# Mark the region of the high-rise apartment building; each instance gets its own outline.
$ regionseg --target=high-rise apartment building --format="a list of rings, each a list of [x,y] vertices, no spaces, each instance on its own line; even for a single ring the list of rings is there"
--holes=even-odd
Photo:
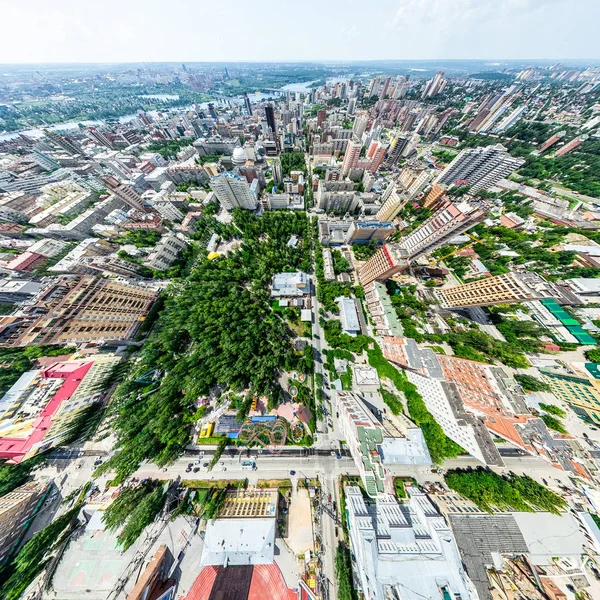
[[[28,482],[5,495],[0,498],[0,566],[7,560],[26,531],[36,513],[43,498],[44,486],[37,482]]]
[[[427,168],[421,167],[416,168],[406,167],[401,172],[398,179],[399,183],[403,185],[407,192],[411,200],[413,198],[418,194],[426,187],[433,177],[434,175],[433,171]]]
[[[157,297],[157,292],[133,284],[87,276],[63,276],[46,288],[36,299],[35,303],[27,307],[16,316],[0,317],[0,347],[16,347],[49,344],[63,344],[117,340],[126,340],[132,338]]]
[[[408,260],[408,256],[405,250],[399,247],[398,244],[386,244],[381,248],[359,269],[359,277],[361,285],[365,286],[373,281],[380,280],[386,280],[407,268]]]
[[[553,286],[537,274],[528,272],[522,273],[509,272],[505,274],[486,278],[461,285],[439,290],[439,297],[443,305],[453,308],[484,306],[536,300],[553,296]]]
[[[244,96],[244,101],[247,112],[249,116],[252,116],[252,108],[250,100],[247,93],[245,93]]]
[[[87,130],[87,134],[91,139],[95,141],[101,145],[114,150],[115,147],[112,141],[101,131],[94,127],[89,127]]]
[[[450,185],[469,185],[474,192],[491,187],[501,179],[511,173],[525,163],[524,159],[512,157],[500,143],[482,148],[466,149],[462,150],[456,157],[436,179],[435,183]]]
[[[210,185],[221,205],[227,210],[232,210],[237,207],[243,208],[249,210],[255,210],[258,205],[258,200],[252,193],[247,181],[230,172],[226,172],[212,178]]]
[[[400,159],[403,151],[406,147],[409,141],[409,135],[398,133],[394,138],[391,143],[386,160],[386,167],[391,168],[397,166]]]
[[[63,150],[69,154],[74,156],[83,155],[83,152],[77,143],[74,142],[70,137],[66,135],[62,135],[48,129],[44,129],[43,132],[45,137],[58,146]]]
[[[370,160],[370,165],[364,167],[374,173],[378,170],[384,159],[389,146],[388,144],[385,144],[377,140],[373,140],[369,146],[366,153],[366,158]]]
[[[326,119],[327,113],[325,109],[320,109],[317,113],[317,128],[319,129],[323,129]]]
[[[377,213],[376,218],[380,221],[392,221],[404,206],[408,200],[408,196],[399,190],[398,186],[392,182],[390,185],[391,189],[389,195],[387,188],[382,197],[387,196],[381,207]]]
[[[353,126],[352,133],[356,138],[360,140],[366,129],[368,122],[368,115],[358,115],[355,119]]]
[[[425,98],[431,97],[442,91],[446,85],[447,81],[443,78],[444,72],[440,70],[433,78],[427,82],[423,88],[422,97]]]
[[[131,186],[121,183],[119,180],[112,176],[101,177],[101,180],[110,192],[131,207],[141,212],[147,212],[147,210],[143,203],[141,195],[134,190]]]
[[[408,257],[412,260],[442,245],[448,240],[462,233],[483,220],[486,215],[485,210],[466,201],[458,204],[454,204],[448,201],[428,219],[407,236],[401,239],[398,245],[406,252]]]
[[[346,152],[344,158],[342,168],[342,173],[344,177],[353,169],[357,166],[361,151],[362,147],[362,142],[350,141],[347,146]]]
[[[435,206],[445,193],[445,188],[442,186],[436,183],[431,188],[426,195],[423,200],[423,208],[429,208]]]

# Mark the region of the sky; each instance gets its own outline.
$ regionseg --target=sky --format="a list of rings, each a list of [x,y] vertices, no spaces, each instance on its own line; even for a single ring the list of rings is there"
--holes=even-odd
[[[270,0],[254,2],[246,0],[56,0],[0,0],[0,63],[91,62],[250,61],[340,61],[394,59],[600,59],[600,0]]]

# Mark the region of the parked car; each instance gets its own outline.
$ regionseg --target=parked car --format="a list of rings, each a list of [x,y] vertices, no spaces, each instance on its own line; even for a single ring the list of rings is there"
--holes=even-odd
[[[200,471],[199,467],[195,467],[193,470],[194,473],[196,473]]]

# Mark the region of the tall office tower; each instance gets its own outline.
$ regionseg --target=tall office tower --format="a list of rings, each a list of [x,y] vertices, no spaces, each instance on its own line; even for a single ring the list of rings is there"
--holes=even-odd
[[[368,122],[368,115],[362,114],[356,117],[354,122],[352,131],[353,135],[360,140],[366,129]]]
[[[273,175],[273,178],[276,183],[282,183],[283,181],[282,168],[280,159],[276,158],[273,162],[271,166]]]
[[[342,175],[345,177],[352,169],[356,168],[360,155],[362,147],[362,143],[353,141],[350,141],[347,146],[346,152],[344,158],[342,168]]]
[[[544,152],[559,141],[562,138],[566,135],[566,131],[560,131],[546,140],[544,143],[542,143],[538,150],[540,154]]]
[[[79,155],[83,155],[83,152],[79,146],[66,135],[57,134],[56,132],[46,129],[44,129],[43,132],[45,137],[68,153],[69,154],[74,156]]]
[[[370,145],[366,153],[366,158],[370,159],[371,163],[368,169],[374,173],[378,170],[384,159],[389,146],[388,144],[385,144],[377,140],[373,140]]]
[[[130,186],[122,183],[113,176],[107,176],[101,178],[102,183],[104,183],[109,191],[131,207],[141,212],[148,212],[148,209],[143,204],[142,197]]]
[[[426,83],[423,89],[422,96],[424,98],[431,97],[437,94],[443,89],[445,80],[443,78],[444,72],[440,71],[430,80]]]
[[[18,317],[0,317],[0,347],[20,347],[32,345],[55,344],[67,345],[74,343],[128,340],[132,338],[157,297],[156,291],[142,288],[129,281],[123,283],[115,280],[102,279],[90,276],[63,276],[56,280],[37,297],[35,304],[24,309]]]
[[[462,150],[440,175],[436,178],[435,183],[450,185],[455,184],[470,185],[473,192],[490,187],[522,165],[526,160],[512,157],[501,144],[486,147]]]
[[[4,564],[6,560],[13,551],[30,524],[41,503],[44,488],[40,483],[31,481],[17,488],[0,498],[0,564]]]
[[[325,109],[322,109],[317,112],[317,128],[319,129],[323,129],[323,125],[326,120],[327,113]]]
[[[398,165],[402,152],[408,143],[408,137],[405,135],[397,134],[392,141],[390,147],[387,158],[385,163],[387,168],[391,168]]]
[[[423,208],[430,208],[436,205],[445,192],[445,188],[438,184],[433,184],[433,185],[426,195],[423,201]]]
[[[252,116],[252,108],[251,103],[249,97],[247,93],[245,93],[244,96],[244,101],[246,109],[247,112],[249,116]]]
[[[408,264],[406,251],[397,244],[386,244],[381,248],[359,269],[359,278],[362,286],[366,286],[373,281],[378,280],[386,280],[407,268]]]
[[[445,306],[453,308],[485,306],[518,302],[523,302],[552,297],[553,293],[553,286],[538,275],[530,272],[522,273],[509,272],[498,276],[490,277],[475,281],[466,284],[439,290],[439,298]]]
[[[101,145],[106,147],[110,149],[114,149],[115,147],[112,141],[101,131],[94,127],[88,127],[86,133],[89,138]]]
[[[277,132],[273,105],[269,104],[265,106],[265,113],[267,125],[271,132],[275,134]]]
[[[406,253],[407,257],[413,260],[426,253],[431,251],[445,243],[450,239],[466,231],[476,224],[484,220],[486,216],[485,210],[477,206],[472,205],[465,201],[458,204],[454,204],[448,201],[428,219],[407,236],[397,243]]]
[[[392,183],[393,187],[389,196],[385,201],[377,213],[376,218],[380,221],[392,221],[404,206],[408,200],[408,196],[399,192],[398,187]]]
[[[558,157],[565,155],[572,151],[576,148],[584,141],[589,138],[587,135],[582,135],[572,140],[555,152],[555,156]]]
[[[230,172],[226,172],[212,178],[210,185],[221,205],[227,210],[232,210],[237,207],[243,208],[249,210],[255,210],[258,205],[258,200],[252,193],[248,184],[245,180]]]

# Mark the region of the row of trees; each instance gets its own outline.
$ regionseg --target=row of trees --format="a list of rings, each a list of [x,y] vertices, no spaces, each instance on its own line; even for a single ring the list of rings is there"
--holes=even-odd
[[[538,509],[556,514],[567,507],[566,502],[556,494],[526,475],[520,476],[513,473],[501,476],[487,468],[480,467],[475,470],[471,468],[448,471],[445,476],[446,483],[449,487],[470,500],[483,510],[491,512],[495,509],[500,510],[511,510],[527,512],[533,512]]]

